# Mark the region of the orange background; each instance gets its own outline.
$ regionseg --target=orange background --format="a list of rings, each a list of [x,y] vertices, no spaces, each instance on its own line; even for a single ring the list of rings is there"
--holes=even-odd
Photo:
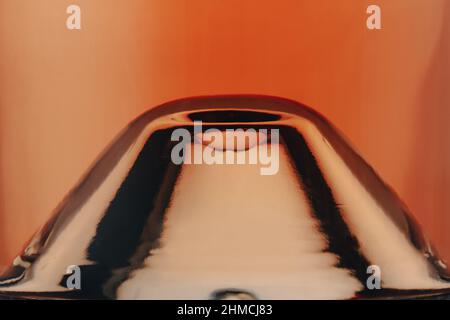
[[[275,95],[296,99],[322,112],[345,133],[356,147],[406,202],[444,256],[450,260],[450,171],[450,127],[447,123],[450,119],[450,2],[446,0],[270,0],[71,0],[22,0],[0,0],[0,263],[7,263],[35,229],[47,219],[53,209],[114,135],[132,119],[150,107],[166,101],[186,96],[228,93],[255,93]],[[66,7],[74,2],[82,8],[82,31],[70,31],[65,28]],[[366,9],[369,4],[379,4],[382,9],[382,31],[369,31],[366,27]]]

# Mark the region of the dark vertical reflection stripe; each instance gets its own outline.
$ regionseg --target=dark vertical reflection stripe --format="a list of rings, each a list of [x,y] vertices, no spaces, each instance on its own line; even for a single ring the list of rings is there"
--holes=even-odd
[[[360,254],[358,241],[351,233],[343,219],[334,198],[331,190],[322,174],[320,169],[314,156],[308,147],[306,142],[300,132],[293,128],[283,127],[280,131],[283,141],[287,148],[292,158],[293,164],[298,173],[304,189],[305,193],[313,212],[320,224],[320,228],[327,237],[328,243],[327,251],[331,252],[337,255],[339,259],[338,267],[349,269],[358,279],[361,283],[365,285],[368,275],[366,271],[369,264],[365,257]]]
[[[125,279],[132,270],[139,267],[148,255],[151,248],[156,246],[162,230],[163,215],[168,205],[180,167],[173,164],[169,157],[173,144],[170,140],[171,130],[162,130],[154,133],[148,140],[139,154],[134,164],[116,194],[98,225],[96,234],[87,250],[87,258],[96,263],[94,269],[89,273],[96,273],[82,288],[83,291],[90,291],[90,288],[104,288],[104,284],[108,283],[108,292],[114,291],[118,284]],[[92,281],[97,278],[101,283]],[[83,272],[86,266],[80,266]],[[111,273],[116,268],[114,275]],[[97,294],[102,295],[102,291]]]
[[[157,131],[149,138],[131,169],[105,213],[97,228],[97,232],[88,249],[88,258],[93,261],[114,268],[126,266],[129,259],[135,251],[141,240],[142,233],[149,215],[156,206],[165,207],[158,204],[157,197],[160,190],[164,190],[166,186],[161,186],[168,168],[174,164],[170,161],[171,144],[169,131]]]

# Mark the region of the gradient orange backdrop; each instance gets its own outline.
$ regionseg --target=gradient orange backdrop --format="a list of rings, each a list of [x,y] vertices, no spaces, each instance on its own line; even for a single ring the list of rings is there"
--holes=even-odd
[[[132,119],[149,108],[163,102],[186,96],[229,93],[254,93],[276,95],[294,99],[311,106],[323,113],[345,133],[356,147],[406,202],[444,256],[450,260],[450,142],[450,63],[450,2],[446,0],[266,0],[39,0],[0,0],[0,263],[4,263],[13,256],[35,229],[47,219],[53,209],[114,135]],[[66,6],[75,3],[82,8],[82,31],[70,31],[65,28]],[[369,4],[379,4],[382,9],[382,31],[369,31],[366,27],[366,9]]]

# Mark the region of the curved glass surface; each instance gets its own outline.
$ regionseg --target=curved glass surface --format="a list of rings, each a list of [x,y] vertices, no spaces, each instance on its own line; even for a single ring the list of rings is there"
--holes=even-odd
[[[309,108],[294,101],[269,96],[212,96],[177,100],[152,109],[138,118],[123,130],[58,207],[52,219],[35,235],[0,278],[0,295],[38,298],[153,299],[219,299],[232,297],[241,299],[314,299],[393,298],[425,297],[449,294],[450,286],[447,266],[439,258],[396,195],[326,119]],[[181,136],[190,138],[181,144]]]

